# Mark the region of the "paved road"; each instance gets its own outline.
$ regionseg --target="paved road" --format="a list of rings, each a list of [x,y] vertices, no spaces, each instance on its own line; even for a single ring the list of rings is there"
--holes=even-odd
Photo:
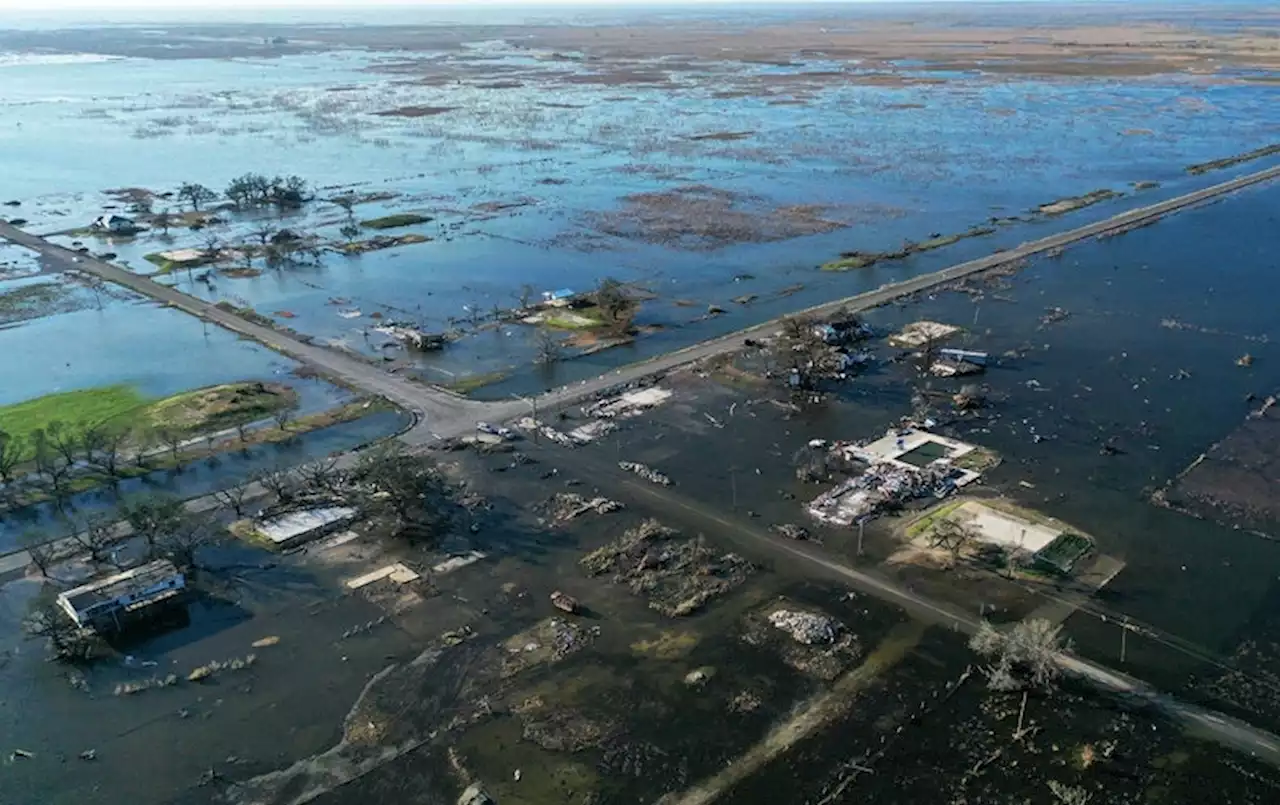
[[[256,323],[216,305],[109,263],[54,244],[4,223],[0,223],[0,237],[39,252],[53,268],[81,271],[121,286],[252,339],[363,392],[381,396],[413,413],[417,419],[408,441],[420,444],[433,440],[433,434],[454,435],[473,429],[477,419],[505,412],[503,406],[487,405],[389,373],[380,366],[340,351],[308,343],[297,337]],[[522,407],[513,401],[505,406],[514,415]]]
[[[688,531],[712,533],[718,541],[732,543],[749,557],[768,560],[785,572],[828,578],[896,606],[919,619],[972,635],[980,627],[980,620],[971,613],[918,594],[877,573],[852,567],[809,545],[781,539],[752,520],[722,512],[681,493],[678,487],[660,487],[619,469],[613,462],[589,450],[578,450],[547,444],[526,446],[546,464],[560,465],[565,476],[578,476],[607,495],[662,511],[663,518]],[[1135,678],[1074,654],[1064,653],[1057,658],[1064,671],[1081,678],[1106,691],[1154,708],[1195,734],[1280,768],[1280,737],[1245,722],[1202,707],[1180,701]],[[1071,611],[1059,610],[1059,617],[1066,618]]]
[[[0,237],[37,251],[55,267],[83,271],[242,334],[364,392],[381,395],[415,414],[419,421],[401,437],[408,445],[418,446],[471,431],[478,420],[504,421],[527,411],[524,404],[515,401],[481,402],[388,373],[380,366],[356,356],[306,342],[294,336],[251,321],[215,305],[106,262],[54,244],[5,223],[0,223]],[[1122,213],[1108,219],[1034,241],[1000,252],[858,295],[829,302],[796,313],[822,316],[844,308],[855,312],[870,309],[905,296],[1097,236],[1144,223],[1237,190],[1280,177],[1280,165],[1152,205]],[[578,402],[613,386],[636,381],[739,348],[744,338],[764,337],[777,329],[779,320],[774,320],[613,371],[592,379],[547,392],[539,398],[539,407],[548,409]]]

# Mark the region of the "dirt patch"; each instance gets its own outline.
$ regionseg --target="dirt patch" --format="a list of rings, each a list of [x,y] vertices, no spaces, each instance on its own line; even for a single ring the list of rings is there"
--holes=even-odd
[[[721,131],[695,135],[691,135],[686,138],[691,141],[733,141],[745,139],[752,136],[755,132],[753,131]]]
[[[405,106],[392,109],[375,112],[375,116],[390,117],[419,118],[443,114],[457,109],[459,107],[429,106]]]
[[[529,668],[556,663],[588,646],[599,633],[599,627],[585,626],[578,621],[555,617],[544,620],[504,641],[502,647],[505,653],[501,665],[501,677],[508,678]]]
[[[1242,425],[1199,457],[1164,490],[1156,493],[1155,502],[1229,526],[1274,533],[1280,523],[1280,413],[1273,397],[1248,417]]]
[[[596,231],[616,237],[689,250],[710,250],[734,244],[768,242],[833,231],[846,227],[846,223],[826,218],[827,208],[814,205],[792,205],[771,208],[760,199],[705,185],[688,185],[668,191],[634,194],[623,198],[624,209],[590,214],[587,220]]]

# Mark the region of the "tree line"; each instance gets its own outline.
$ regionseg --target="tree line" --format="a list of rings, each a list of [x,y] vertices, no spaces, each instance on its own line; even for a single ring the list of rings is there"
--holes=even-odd
[[[248,173],[232,180],[222,194],[202,184],[189,182],[181,184],[176,194],[179,200],[190,205],[193,211],[200,211],[201,207],[225,197],[238,209],[271,206],[283,209],[298,207],[310,199],[308,183],[297,175],[269,177],[255,173]]]

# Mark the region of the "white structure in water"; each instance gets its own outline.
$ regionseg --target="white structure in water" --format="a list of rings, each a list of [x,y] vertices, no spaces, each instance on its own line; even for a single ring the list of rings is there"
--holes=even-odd
[[[293,512],[260,522],[256,526],[257,532],[268,539],[278,548],[288,548],[323,535],[349,522],[356,516],[357,510],[351,507],[331,506]]]
[[[157,560],[113,575],[95,580],[60,594],[56,602],[78,626],[102,631],[117,630],[165,604],[174,602],[185,591],[185,577],[171,561]]]

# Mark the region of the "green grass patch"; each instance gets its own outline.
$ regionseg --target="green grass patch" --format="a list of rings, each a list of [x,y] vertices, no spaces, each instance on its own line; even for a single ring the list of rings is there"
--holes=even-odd
[[[977,446],[974,450],[954,460],[953,465],[959,468],[976,472],[984,472],[997,466],[1001,460],[998,453],[988,448]]]
[[[1075,533],[1065,532],[1035,555],[1035,567],[1062,574],[1068,574],[1077,562],[1092,552],[1094,545],[1090,539]]]
[[[75,310],[83,306],[67,286],[57,283],[41,282],[21,286],[0,295],[0,325],[23,321],[57,313]]]
[[[909,538],[914,539],[928,532],[937,523],[945,519],[960,507],[966,501],[960,500],[940,505],[923,515],[909,526],[906,530],[906,534]]]
[[[510,375],[509,371],[502,370],[487,373],[471,375],[457,379],[445,386],[448,390],[465,395],[470,394],[484,387],[503,381]]]
[[[592,306],[576,309],[552,309],[545,313],[542,323],[549,327],[565,330],[586,330],[604,327],[606,323],[604,315],[599,307]]]
[[[1119,197],[1123,194],[1104,188],[1080,196],[1070,197],[1046,204],[1041,205],[1036,209],[1040,213],[1046,215],[1059,215],[1071,212],[1111,199]]]
[[[166,258],[162,252],[144,254],[143,259],[157,267],[156,275],[166,275],[178,270],[200,267],[208,264],[213,261],[205,257],[184,261],[176,261]]]
[[[27,447],[26,457],[30,459],[30,435],[38,429],[47,428],[52,422],[59,421],[73,427],[81,423],[95,423],[110,421],[131,424],[138,422],[148,400],[135,389],[127,385],[114,385],[52,394],[0,408],[0,430],[23,439]]]
[[[872,265],[883,257],[883,253],[873,252],[851,252],[838,259],[824,263],[821,267],[821,271],[838,272],[860,269]]]
[[[367,228],[382,230],[427,223],[433,221],[431,217],[413,213],[400,213],[377,218],[360,221],[360,226]]]

